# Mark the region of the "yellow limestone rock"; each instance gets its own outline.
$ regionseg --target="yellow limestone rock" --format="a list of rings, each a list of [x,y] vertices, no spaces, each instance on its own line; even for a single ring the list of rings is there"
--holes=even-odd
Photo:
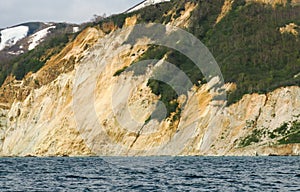
[[[288,33],[295,35],[293,36],[298,36],[299,34],[298,30],[300,29],[299,26],[298,27],[295,23],[291,23],[289,24],[288,24],[284,27],[280,27],[279,31],[280,31],[281,34]]]
[[[188,2],[185,5],[185,10],[181,11],[180,16],[174,20],[173,20],[169,23],[173,26],[175,26],[183,28],[188,28],[190,22],[190,18],[192,13],[198,5],[194,3]],[[169,14],[173,14],[173,12],[169,12],[171,13],[167,13]]]
[[[232,9],[232,5],[234,2],[234,0],[225,0],[224,4],[222,8],[222,10],[216,21],[216,23],[219,23],[227,14]]]

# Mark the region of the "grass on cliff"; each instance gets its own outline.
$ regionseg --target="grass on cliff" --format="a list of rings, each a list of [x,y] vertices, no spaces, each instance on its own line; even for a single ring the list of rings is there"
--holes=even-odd
[[[277,142],[280,144],[287,144],[296,143],[300,143],[300,123],[299,121],[296,121],[292,122],[289,129],[284,129],[287,128],[287,123],[284,124],[284,128],[280,127],[279,130],[277,129],[280,133],[285,134],[285,136]]]
[[[242,138],[239,144],[239,147],[245,147],[253,144],[258,143],[261,141],[264,134],[264,130],[255,129],[251,132],[252,133],[246,136],[247,137]]]
[[[296,120],[292,122],[285,122],[280,126],[274,130],[270,131],[266,129],[259,129],[255,128],[252,132],[240,140],[239,147],[244,147],[258,143],[264,140],[263,138],[265,138],[269,140],[273,140],[273,144],[279,144],[277,145],[296,143],[300,143],[300,121]]]

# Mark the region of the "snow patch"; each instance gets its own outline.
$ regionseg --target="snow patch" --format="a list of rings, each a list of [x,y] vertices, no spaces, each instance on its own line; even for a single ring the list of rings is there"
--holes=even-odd
[[[135,11],[136,11],[145,7],[156,4],[164,2],[168,2],[171,0],[146,0],[141,3],[135,6],[127,11],[125,12],[129,13]]]
[[[20,51],[12,52],[14,51],[8,52],[8,54],[13,55],[19,55],[24,53],[24,51],[22,50],[18,50]]]
[[[28,42],[29,44],[28,50],[32,50],[33,49],[42,42],[49,32],[50,29],[53,29],[57,27],[55,26],[52,26],[48,27],[37,32],[30,36],[30,38]]]
[[[79,31],[79,27],[73,27],[73,33],[77,33]]]
[[[29,27],[27,26],[18,26],[16,27],[8,28],[1,31],[0,30],[1,35],[0,50],[0,51],[7,47],[10,47],[14,45],[20,40],[26,37],[28,33],[29,29]]]

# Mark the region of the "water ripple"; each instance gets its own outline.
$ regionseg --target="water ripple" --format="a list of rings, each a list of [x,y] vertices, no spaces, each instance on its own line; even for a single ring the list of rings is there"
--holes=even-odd
[[[92,157],[90,158],[0,158],[0,191],[299,191],[300,173],[299,174],[300,161],[300,157],[176,157],[165,163],[158,165],[154,163],[152,165],[153,160],[163,162],[162,157],[140,158],[119,158],[120,165],[110,164],[101,158]]]

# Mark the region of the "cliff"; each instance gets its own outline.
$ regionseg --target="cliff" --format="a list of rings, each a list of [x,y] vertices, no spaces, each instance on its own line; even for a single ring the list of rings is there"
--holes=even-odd
[[[296,85],[281,86],[266,93],[253,93],[245,94],[237,102],[231,103],[222,100],[218,101],[214,99],[217,93],[213,91],[215,77],[201,84],[194,84],[187,94],[178,95],[172,102],[178,103],[177,109],[162,119],[149,118],[162,101],[162,95],[155,94],[148,82],[152,70],[158,69],[168,59],[168,54],[164,54],[163,58],[155,61],[154,65],[148,66],[145,73],[136,75],[134,70],[127,70],[138,60],[150,50],[151,39],[146,37],[139,39],[132,46],[127,40],[133,30],[131,26],[136,25],[140,16],[133,14],[126,18],[122,29],[118,30],[116,25],[110,25],[109,29],[104,30],[103,25],[87,27],[71,42],[66,45],[59,53],[51,57],[42,68],[35,73],[29,73],[20,81],[11,76],[7,78],[1,89],[0,144],[0,156],[59,156],[68,155],[72,156],[91,155],[125,156],[130,155],[278,155],[300,155],[300,87]],[[171,10],[165,14],[173,15],[170,23],[182,27],[187,27],[192,24],[191,15],[198,5],[194,3],[186,3],[179,17],[173,17],[177,10]],[[233,2],[225,1],[223,8],[212,23],[214,25],[222,20],[230,10],[228,6]],[[229,93],[239,89],[239,85],[233,82],[225,82],[223,88]],[[279,29],[273,29],[279,33]]]

